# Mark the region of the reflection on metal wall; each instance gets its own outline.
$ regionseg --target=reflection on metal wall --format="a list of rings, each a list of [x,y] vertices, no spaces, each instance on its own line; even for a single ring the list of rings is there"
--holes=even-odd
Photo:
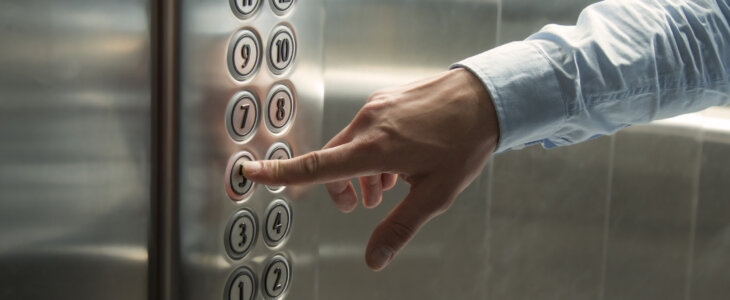
[[[374,274],[364,264],[364,249],[372,229],[408,192],[401,182],[377,209],[340,214],[322,187],[253,187],[235,172],[242,150],[257,158],[300,155],[318,148],[348,123],[374,90],[415,80],[447,69],[451,63],[509,41],[522,39],[549,22],[572,24],[589,0],[420,0],[216,0],[167,2],[161,14],[152,7],[163,1],[0,1],[0,172],[0,299],[145,299],[157,289],[172,299],[250,299],[252,286],[257,300],[279,293],[286,299],[726,299],[730,297],[730,167],[730,108],[719,108],[628,129],[616,135],[553,150],[531,147],[498,155],[446,213],[429,223],[386,270]],[[152,141],[173,152],[174,167],[155,161],[150,149]],[[157,180],[172,186],[171,197],[150,196]],[[149,243],[164,245],[162,265],[149,260],[156,250]],[[150,166],[160,164],[178,172],[158,178]],[[156,219],[173,220],[169,231],[154,231]],[[150,47],[155,42],[174,55],[158,58]],[[159,128],[149,120],[160,117],[176,128]],[[171,285],[156,285],[159,271]],[[162,102],[158,117],[151,112],[156,101]],[[159,201],[170,208],[153,215]],[[165,101],[151,97],[158,88]],[[162,65],[162,74],[152,74],[156,65]],[[159,129],[168,141],[152,135]],[[159,21],[162,32],[150,32]]]
[[[334,207],[324,208],[320,247],[320,293],[324,298],[375,299],[724,299],[730,297],[730,258],[720,253],[730,253],[730,188],[719,182],[730,182],[730,175],[724,167],[730,154],[730,112],[721,108],[626,130],[614,136],[599,138],[582,144],[550,150],[533,147],[496,156],[482,175],[458,199],[450,210],[427,225],[383,273],[371,273],[363,263],[364,249],[372,228],[406,194],[406,185],[386,194],[383,206],[373,211],[359,210],[349,215],[339,214]],[[574,24],[581,9],[595,1],[567,0],[544,2],[529,0],[504,0],[498,3],[462,1],[328,1],[325,52],[325,138],[332,136],[349,122],[371,92],[382,87],[400,84],[447,68],[449,63],[506,42],[523,39],[547,23]],[[377,14],[377,20],[366,17]],[[435,46],[433,40],[444,42]]]
[[[150,123],[151,83],[149,1],[72,0],[68,1],[0,1],[0,125],[0,299],[39,299],[58,297],[68,299],[147,299],[148,243],[150,227]]]
[[[371,93],[377,89],[402,84],[446,70],[454,62],[495,46],[499,15],[499,1],[458,1],[446,0],[424,1],[332,1],[325,1],[326,16],[325,31],[325,72],[324,141],[333,136],[349,122]],[[428,224],[385,270],[376,274],[367,268],[364,261],[364,249],[374,226],[407,194],[407,186],[401,182],[395,190],[387,193],[381,206],[373,210],[360,208],[347,215],[340,213],[331,202],[325,190],[320,188],[319,199],[324,202],[320,211],[319,276],[319,293],[321,299],[484,299],[486,295],[486,250],[488,170],[463,194],[450,211]]]

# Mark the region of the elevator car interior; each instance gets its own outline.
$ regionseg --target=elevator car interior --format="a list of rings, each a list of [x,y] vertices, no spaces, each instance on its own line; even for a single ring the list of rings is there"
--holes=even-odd
[[[548,23],[572,25],[589,0],[83,0],[0,0],[0,300],[51,299],[95,300],[148,299],[174,300],[325,299],[675,300],[730,300],[730,107],[719,107],[631,128],[580,144],[548,150],[535,146],[496,155],[447,212],[428,223],[385,271],[373,272],[364,263],[364,250],[373,227],[408,193],[408,185],[400,181],[376,210],[359,208],[350,214],[339,213],[323,186],[268,186],[250,182],[240,174],[242,161],[294,157],[319,149],[347,124],[374,90],[404,84],[448,69],[452,63],[511,41],[522,40]]]

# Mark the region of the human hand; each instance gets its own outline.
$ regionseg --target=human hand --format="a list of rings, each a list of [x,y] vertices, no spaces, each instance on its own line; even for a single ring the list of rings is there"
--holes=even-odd
[[[492,101],[482,82],[468,70],[458,68],[405,86],[374,92],[349,125],[328,142],[323,149],[291,159],[250,162],[244,164],[244,175],[251,180],[270,185],[290,185],[316,183],[325,183],[330,196],[341,211],[350,212],[357,206],[358,198],[350,178],[359,177],[364,207],[375,208],[382,200],[382,192],[394,187],[398,175],[411,186],[410,192],[373,231],[366,252],[366,262],[372,270],[382,270],[426,222],[447,210],[458,195],[470,184],[483,168],[496,147],[499,136],[497,117]]]

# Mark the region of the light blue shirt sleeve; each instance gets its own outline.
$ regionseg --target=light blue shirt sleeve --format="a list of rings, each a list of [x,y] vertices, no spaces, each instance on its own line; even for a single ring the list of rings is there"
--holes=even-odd
[[[500,129],[500,140],[496,152],[540,142],[547,148],[578,143],[599,135],[609,134],[632,124],[642,123],[700,110],[710,106],[728,103],[730,90],[729,72],[730,68],[730,7],[727,0],[609,0],[589,6],[582,12],[575,26],[548,25],[524,41],[510,43],[466,59],[452,66],[467,68],[481,79],[491,95],[497,112]]]

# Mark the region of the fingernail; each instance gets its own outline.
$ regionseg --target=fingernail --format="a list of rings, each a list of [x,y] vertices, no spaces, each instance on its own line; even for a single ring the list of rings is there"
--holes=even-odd
[[[382,246],[377,246],[371,253],[370,255],[371,267],[373,267],[377,270],[381,270],[390,260],[393,254],[389,248]]]
[[[249,161],[245,161],[244,163],[243,161],[243,166],[244,172],[250,175],[254,175],[259,173],[261,170],[261,163],[257,162]]]

